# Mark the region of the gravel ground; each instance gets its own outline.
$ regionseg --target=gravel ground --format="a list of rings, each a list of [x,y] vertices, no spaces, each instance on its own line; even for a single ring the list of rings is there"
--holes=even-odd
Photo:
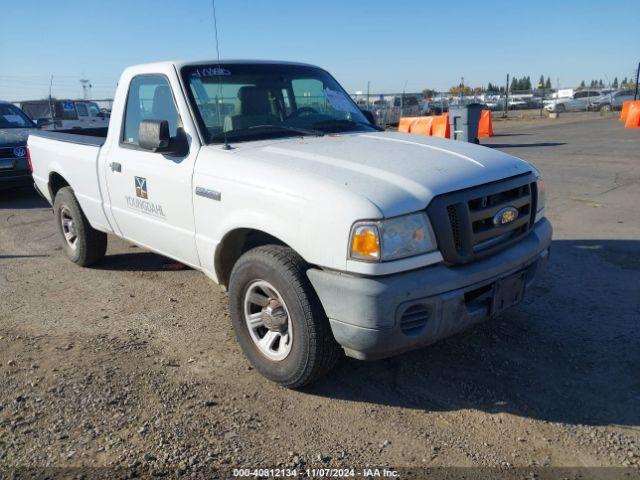
[[[640,131],[626,130],[615,119],[595,117],[572,123],[495,122],[496,136],[482,142],[530,161],[544,173],[548,190],[548,214],[556,229],[549,268],[521,305],[500,317],[431,347],[370,364],[344,358],[331,375],[304,391],[289,391],[273,385],[252,370],[235,341],[228,314],[226,294],[199,273],[188,269],[173,270],[171,261],[110,236],[107,258],[91,269],[79,269],[64,258],[49,207],[30,191],[0,192],[0,479],[12,467],[122,467],[125,474],[197,475],[211,467],[307,467],[385,465],[400,467],[630,467],[629,474],[640,466],[640,258]]]

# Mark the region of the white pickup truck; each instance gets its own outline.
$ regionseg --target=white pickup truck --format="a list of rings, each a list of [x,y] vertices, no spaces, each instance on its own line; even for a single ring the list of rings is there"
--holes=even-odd
[[[108,130],[61,132],[38,131],[29,135],[28,146],[36,187],[52,204],[67,256],[78,265],[88,266],[104,258],[108,234],[113,234],[197,269],[228,290],[232,322],[239,342],[250,362],[266,377],[288,387],[304,386],[329,370],[342,353],[361,359],[376,359],[426,345],[500,313],[518,303],[549,255],[552,227],[545,217],[544,186],[538,172],[524,161],[492,149],[451,140],[379,131],[327,71],[310,65],[283,62],[227,61],[219,62],[164,62],[126,68],[119,81]]]

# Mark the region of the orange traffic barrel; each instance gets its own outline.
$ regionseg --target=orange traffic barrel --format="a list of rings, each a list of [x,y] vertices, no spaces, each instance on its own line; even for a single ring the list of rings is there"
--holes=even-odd
[[[401,117],[399,121],[398,128],[398,132],[409,133],[411,133],[411,129],[412,125],[416,122],[419,117]]]
[[[433,116],[424,116],[422,117],[418,117],[416,121],[411,125],[410,133],[414,134],[431,135],[432,129],[432,125],[434,118]]]
[[[445,114],[433,117],[432,128],[432,136],[444,138],[450,138],[450,133],[449,116],[447,112]]]
[[[632,105],[636,103],[640,103],[640,100],[635,100],[637,101],[627,101],[623,102],[623,104],[621,114],[619,118],[621,121],[625,121],[627,117],[629,110],[631,106]]]
[[[478,133],[477,137],[490,137],[494,136],[492,125],[492,114],[491,110],[482,110],[479,122]]]
[[[625,128],[640,128],[640,101],[635,101],[633,102],[628,102],[632,104],[628,108],[625,124]]]

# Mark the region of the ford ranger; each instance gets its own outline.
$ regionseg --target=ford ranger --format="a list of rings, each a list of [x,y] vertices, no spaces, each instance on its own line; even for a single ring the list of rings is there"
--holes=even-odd
[[[427,345],[498,314],[519,302],[548,257],[553,228],[545,217],[544,185],[537,170],[524,161],[492,149],[463,142],[378,130],[329,73],[315,66],[296,63],[257,61],[167,62],[128,67],[120,77],[108,128],[79,131],[35,131],[27,140],[36,188],[52,203],[65,254],[78,265],[89,266],[105,256],[108,234],[113,234],[205,273],[228,291],[231,319],[239,344],[251,364],[266,377],[288,387],[302,387],[328,371],[343,352],[358,359],[376,359]]]

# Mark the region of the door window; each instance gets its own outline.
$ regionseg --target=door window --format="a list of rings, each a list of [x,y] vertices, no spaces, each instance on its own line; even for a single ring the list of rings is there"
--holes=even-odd
[[[96,117],[99,115],[100,111],[97,105],[92,103],[90,104],[89,105],[89,110],[90,114],[92,117]]]
[[[176,134],[178,123],[178,114],[170,86],[166,77],[159,75],[142,75],[132,79],[129,89],[125,113],[122,138],[123,144],[138,145],[138,134],[140,122],[148,119],[168,121],[170,134],[173,138]]]
[[[88,110],[86,104],[80,103],[76,103],[76,108],[78,115],[84,117],[88,116]]]

